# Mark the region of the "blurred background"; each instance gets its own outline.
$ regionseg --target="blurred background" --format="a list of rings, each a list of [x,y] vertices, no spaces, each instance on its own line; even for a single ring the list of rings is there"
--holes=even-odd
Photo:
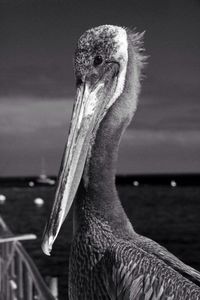
[[[151,1],[96,1],[26,0],[0,0],[0,7],[0,71],[0,176],[37,175],[41,168],[41,159],[45,160],[46,171],[53,176],[57,174],[61,156],[67,135],[74,95],[73,54],[77,39],[88,28],[102,24],[115,24],[133,28],[140,32],[146,31],[144,45],[149,56],[142,87],[138,110],[134,119],[122,142],[120,152],[118,170],[120,174],[134,173],[199,172],[200,168],[200,137],[199,133],[200,125],[200,86],[199,82],[200,74],[200,4],[199,0]]]
[[[148,64],[145,69],[138,109],[134,119],[124,136],[120,148],[118,167],[118,176],[117,184],[122,203],[137,231],[159,242],[187,263],[200,270],[199,214],[200,210],[200,161],[199,157],[200,147],[200,0],[170,0],[166,1],[152,0],[111,1],[105,0],[72,1],[56,0],[0,0],[0,205],[0,214],[15,234],[33,232],[40,238],[36,241],[23,243],[44,277],[51,276],[59,279],[59,299],[66,299],[67,287],[67,269],[70,244],[72,235],[71,216],[63,227],[51,258],[45,258],[40,249],[40,241],[46,218],[49,212],[54,196],[54,184],[67,136],[75,92],[73,65],[74,49],[78,38],[86,29],[103,24],[111,24],[134,28],[139,32],[145,31],[144,45],[148,59]],[[37,206],[37,198],[42,199],[41,205]]]

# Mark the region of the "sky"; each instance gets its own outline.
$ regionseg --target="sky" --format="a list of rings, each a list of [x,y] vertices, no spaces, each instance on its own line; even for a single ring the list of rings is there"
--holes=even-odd
[[[86,29],[103,24],[114,24],[134,28],[140,32],[145,31],[144,45],[149,56],[144,75],[138,109],[133,121],[123,137],[119,153],[118,174],[155,173],[183,173],[200,172],[200,79],[200,16],[200,0],[176,0],[162,1],[156,0],[104,1],[24,0],[0,0],[0,159],[0,176],[15,176],[38,175],[41,171],[41,162],[45,160],[45,169],[48,174],[57,175],[63,150],[67,137],[73,101],[75,93],[73,69],[73,54],[77,39]]]

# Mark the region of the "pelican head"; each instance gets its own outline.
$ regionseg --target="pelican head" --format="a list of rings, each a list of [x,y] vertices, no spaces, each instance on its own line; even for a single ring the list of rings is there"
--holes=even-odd
[[[77,44],[74,61],[77,93],[72,116],[70,130],[63,157],[59,174],[54,204],[49,220],[46,226],[42,247],[45,254],[50,255],[52,246],[69,211],[76,194],[84,169],[85,163],[91,152],[91,148],[94,142],[96,133],[100,124],[107,113],[123,93],[127,76],[129,60],[129,51],[130,43],[134,51],[134,60],[139,69],[142,64],[142,57],[139,52],[141,44],[141,35],[129,31],[121,27],[109,25],[103,25],[86,31],[80,38]],[[132,100],[133,104],[132,109],[134,111],[136,107],[136,97]],[[139,91],[137,82],[135,94]]]

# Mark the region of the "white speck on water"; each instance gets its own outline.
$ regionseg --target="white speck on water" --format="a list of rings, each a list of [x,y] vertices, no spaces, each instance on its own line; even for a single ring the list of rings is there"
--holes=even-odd
[[[133,186],[137,187],[138,185],[139,187],[139,182],[137,181],[133,181]]]
[[[173,187],[176,187],[177,185],[176,181],[172,180],[170,184],[172,188]]]
[[[0,204],[4,204],[6,200],[6,196],[2,194],[0,194]]]
[[[32,181],[31,181],[27,184],[31,187],[32,187],[36,184]]]
[[[35,198],[34,200],[34,204],[39,207],[42,206],[43,206],[44,202],[44,200],[43,199],[38,197],[39,198]]]

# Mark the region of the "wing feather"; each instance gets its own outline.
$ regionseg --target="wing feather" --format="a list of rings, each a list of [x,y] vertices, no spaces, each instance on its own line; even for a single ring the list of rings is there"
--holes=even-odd
[[[150,253],[148,253],[135,245],[129,241],[123,241],[119,240],[108,249],[105,255],[105,259],[104,263],[105,269],[105,277],[109,278],[106,285],[108,294],[110,299],[125,300],[178,300],[200,300],[200,288],[169,266],[162,260]]]
[[[160,245],[154,241],[150,239],[140,235],[136,233],[134,238],[134,242],[137,247],[141,248],[147,252],[152,254],[162,260],[184,276],[199,286],[200,286],[200,272],[189,266],[184,263],[174,255],[171,253],[164,247]]]

